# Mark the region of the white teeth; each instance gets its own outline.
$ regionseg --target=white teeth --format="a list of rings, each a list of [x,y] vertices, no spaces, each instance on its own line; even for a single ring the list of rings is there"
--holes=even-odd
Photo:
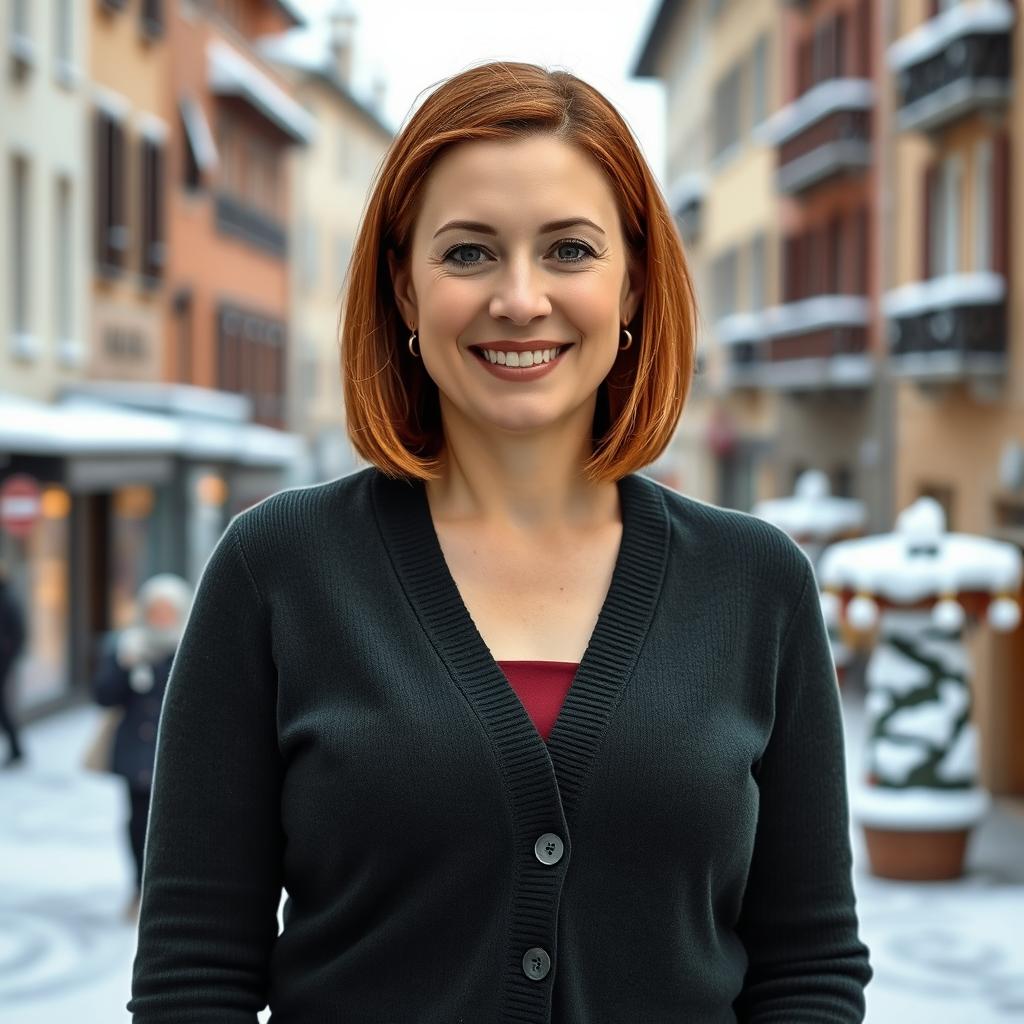
[[[554,348],[533,352],[523,352],[515,351],[505,352],[485,349],[481,350],[488,361],[501,365],[506,365],[516,367],[528,367],[542,362],[546,363],[555,358],[558,352],[558,348]]]

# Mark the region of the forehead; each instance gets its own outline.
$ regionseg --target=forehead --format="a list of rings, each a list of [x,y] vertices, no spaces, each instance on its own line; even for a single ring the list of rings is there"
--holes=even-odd
[[[482,220],[501,230],[522,228],[571,215],[585,216],[596,221],[609,234],[618,229],[615,193],[598,164],[582,150],[550,135],[508,141],[474,141],[459,144],[444,152],[432,167],[426,181],[416,225],[417,234],[425,234],[427,241],[442,223],[451,218]]]

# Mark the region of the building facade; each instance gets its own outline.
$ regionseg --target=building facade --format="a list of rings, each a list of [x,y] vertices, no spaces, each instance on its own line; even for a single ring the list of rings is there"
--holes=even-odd
[[[942,503],[950,530],[995,536],[1024,546],[1024,342],[1021,338],[1024,261],[1015,257],[1024,247],[1024,218],[1013,185],[1024,162],[1019,148],[1024,135],[1024,104],[1014,100],[1014,83],[1024,82],[1024,32],[1017,5],[1007,2],[910,0],[893,8],[886,71],[895,106],[893,189],[894,266],[885,297],[890,371],[895,381],[897,432],[895,483],[898,508],[927,493]],[[979,630],[970,649],[978,669],[977,706],[985,773],[994,791],[1024,792],[1024,700],[1019,681],[1024,668],[1024,630],[994,638]]]
[[[352,248],[374,177],[393,136],[380,116],[384,96],[380,82],[369,102],[356,93],[353,86],[357,22],[346,0],[339,0],[319,30],[299,30],[267,40],[262,51],[289,76],[299,100],[317,121],[318,132],[311,144],[293,149],[291,175],[292,229],[296,244],[291,262],[291,339],[287,401],[289,426],[308,440],[312,457],[308,470],[311,479],[321,480],[345,474],[359,464],[346,433],[339,346],[341,308]]]

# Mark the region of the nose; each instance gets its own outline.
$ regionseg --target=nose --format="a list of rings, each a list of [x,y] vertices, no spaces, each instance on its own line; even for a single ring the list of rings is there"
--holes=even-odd
[[[552,307],[548,296],[544,272],[535,266],[531,258],[525,256],[521,258],[510,259],[495,278],[495,291],[491,299],[489,310],[492,316],[511,320],[517,324],[525,325],[537,318],[550,315]]]

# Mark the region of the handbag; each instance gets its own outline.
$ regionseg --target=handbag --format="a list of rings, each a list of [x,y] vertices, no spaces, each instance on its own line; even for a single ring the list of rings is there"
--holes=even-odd
[[[110,772],[112,767],[113,745],[115,735],[126,711],[124,705],[105,709],[100,721],[99,727],[86,749],[82,761],[83,770],[105,773]]]

